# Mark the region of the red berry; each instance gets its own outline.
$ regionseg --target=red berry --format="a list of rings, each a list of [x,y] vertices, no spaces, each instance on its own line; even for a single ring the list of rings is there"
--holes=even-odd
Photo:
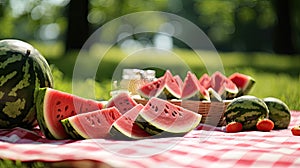
[[[274,128],[274,124],[272,120],[268,119],[261,119],[263,120],[259,120],[256,125],[257,130],[262,131],[270,131]]]
[[[291,130],[292,134],[295,136],[300,136],[300,126],[294,126]]]
[[[237,122],[233,121],[235,122],[230,122],[230,123],[226,125],[226,132],[231,133],[239,132],[242,131],[243,128],[241,123],[239,122]]]

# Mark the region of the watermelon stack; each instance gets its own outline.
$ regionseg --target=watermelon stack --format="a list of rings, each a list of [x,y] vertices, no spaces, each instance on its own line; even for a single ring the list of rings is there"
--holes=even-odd
[[[183,81],[178,75],[173,76],[168,69],[163,76],[154,81],[145,84],[138,89],[138,93],[145,98],[158,97],[166,99],[171,99],[194,100],[204,100],[209,101],[211,98],[211,93],[216,93],[223,99],[232,99],[243,95],[247,95],[251,90],[255,83],[255,80],[251,77],[247,75],[239,73],[235,73],[228,77],[217,71],[210,76],[205,73],[198,79],[195,74],[189,71]]]
[[[135,102],[130,96],[123,93],[112,98],[110,104],[106,107],[100,102],[83,98],[64,92],[49,88],[41,88],[38,92],[37,102],[40,106],[37,106],[39,126],[46,138],[53,139],[79,139],[102,138],[110,138],[122,140],[127,140],[160,137],[181,136],[195,128],[201,121],[201,115],[170,103],[165,100],[157,98],[151,98],[145,106],[134,103],[129,105],[133,107],[122,113],[118,110],[117,105],[120,109],[120,102]]]

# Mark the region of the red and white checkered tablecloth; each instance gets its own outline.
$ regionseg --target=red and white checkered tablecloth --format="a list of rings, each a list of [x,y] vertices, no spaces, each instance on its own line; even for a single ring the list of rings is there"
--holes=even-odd
[[[193,130],[184,137],[149,139],[134,141],[118,141],[103,139],[80,140],[76,141],[70,140],[48,140],[40,136],[39,130],[28,131],[20,128],[16,128],[11,130],[0,130],[0,158],[5,158],[13,160],[30,161],[39,161],[52,162],[68,160],[91,160],[106,163],[113,167],[128,167],[132,168],[161,167],[173,168],[182,167],[240,167],[261,167],[265,168],[270,167],[300,167],[300,137],[292,135],[290,129],[295,125],[300,124],[300,112],[293,111],[291,123],[289,129],[281,130],[275,130],[268,132],[251,131],[235,133],[225,133],[222,128],[207,127],[202,125],[200,130]]]

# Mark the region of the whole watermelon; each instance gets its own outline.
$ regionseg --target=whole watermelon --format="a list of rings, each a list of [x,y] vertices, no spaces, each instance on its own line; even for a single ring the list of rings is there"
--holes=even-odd
[[[11,128],[16,127],[31,128],[37,124],[36,119],[35,96],[35,90],[40,87],[53,87],[53,79],[49,65],[45,59],[34,47],[27,43],[16,39],[0,40],[0,128]]]

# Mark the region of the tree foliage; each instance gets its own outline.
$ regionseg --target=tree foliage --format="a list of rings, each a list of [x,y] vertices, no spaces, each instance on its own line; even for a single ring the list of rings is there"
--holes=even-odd
[[[173,13],[183,17],[193,22],[201,28],[209,37],[215,45],[217,49],[225,51],[260,51],[273,52],[281,46],[278,46],[273,50],[274,33],[281,34],[273,30],[279,25],[283,25],[286,23],[281,23],[279,19],[282,15],[276,7],[283,7],[275,2],[280,2],[284,4],[288,4],[290,24],[290,37],[284,36],[283,41],[288,40],[291,42],[290,46],[295,46],[294,50],[299,53],[300,49],[300,34],[298,30],[300,29],[300,15],[298,9],[300,2],[296,0],[289,0],[285,1],[275,0],[192,0],[188,1],[182,0],[152,0],[148,1],[144,0],[90,0],[88,6],[89,6],[86,18],[91,33],[93,31],[109,21],[123,15],[130,13],[149,10],[162,11]],[[0,38],[16,38],[41,41],[64,41],[69,31],[68,26],[69,21],[68,17],[74,17],[81,23],[81,19],[68,15],[69,4],[76,0],[30,0],[26,1],[20,0],[0,0],[0,24],[5,26],[0,32]],[[277,41],[276,45],[281,45]],[[77,13],[77,17],[81,16]]]

